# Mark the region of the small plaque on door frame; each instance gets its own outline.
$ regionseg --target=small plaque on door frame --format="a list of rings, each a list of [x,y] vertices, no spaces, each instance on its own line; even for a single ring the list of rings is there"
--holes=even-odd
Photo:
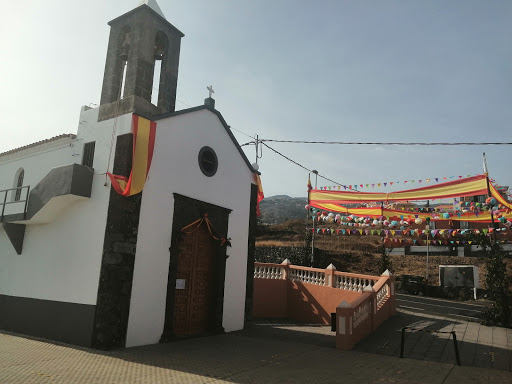
[[[186,279],[176,279],[176,284],[175,289],[179,290],[183,290],[186,289]]]

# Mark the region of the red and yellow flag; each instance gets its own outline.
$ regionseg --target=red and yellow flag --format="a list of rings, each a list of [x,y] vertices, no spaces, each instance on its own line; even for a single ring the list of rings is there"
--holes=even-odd
[[[261,216],[261,212],[259,206],[260,201],[264,199],[264,195],[262,185],[261,180],[258,174],[256,173],[254,175],[255,177],[255,181],[258,188],[257,197],[256,214],[257,216]]]
[[[113,188],[120,194],[124,196],[131,196],[140,193],[144,186],[150,167],[153,155],[156,130],[156,122],[151,121],[142,117],[133,114],[132,119],[133,146],[132,169],[129,178],[118,175],[114,175],[108,172],[106,173],[110,178]]]

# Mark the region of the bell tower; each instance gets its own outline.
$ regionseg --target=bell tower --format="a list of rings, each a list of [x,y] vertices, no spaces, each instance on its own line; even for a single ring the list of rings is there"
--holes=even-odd
[[[109,22],[111,28],[110,33],[100,102],[99,121],[106,120],[127,113],[134,112],[150,117],[175,110],[176,92],[181,38],[185,35],[167,21],[155,0],[142,1],[141,5]],[[160,68],[159,74],[154,68]],[[153,78],[159,76],[158,82]]]

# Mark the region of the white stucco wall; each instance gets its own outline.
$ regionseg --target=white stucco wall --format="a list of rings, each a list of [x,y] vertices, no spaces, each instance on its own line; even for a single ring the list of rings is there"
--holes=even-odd
[[[81,163],[83,143],[96,140],[94,163],[94,175],[91,198],[72,205],[59,214],[52,223],[27,225],[22,255],[17,255],[1,225],[0,229],[0,294],[49,300],[87,304],[96,304],[97,294],[110,187],[110,183],[105,188],[105,175],[98,175],[106,170],[111,146],[114,124],[116,128],[115,135],[131,132],[131,113],[118,118],[97,123],[98,109],[82,108],[79,120],[77,137],[72,146],[48,152],[28,156],[4,163],[0,162],[0,185],[11,187],[15,171],[21,166],[25,169],[25,184],[36,185],[52,168],[76,162]],[[114,141],[112,151],[116,150]]]
[[[170,255],[169,254],[174,204],[173,193],[177,193],[202,201],[230,209],[228,233],[232,246],[227,248],[228,257],[226,267],[223,326],[227,332],[243,328],[245,299],[250,192],[253,175],[216,115],[208,110],[201,110],[157,121],[157,133],[153,161],[143,193],[128,327],[127,346],[158,343],[163,330]],[[218,158],[218,172],[212,177],[205,177],[198,166],[198,154],[201,148],[207,145],[214,149]],[[190,217],[191,222],[198,218]]]
[[[40,150],[33,148],[22,150],[19,153],[0,156],[0,190],[10,189],[17,186],[17,172],[20,168],[24,168],[24,173],[23,186],[29,186],[33,187],[47,174],[50,169],[66,164],[74,163],[78,156],[73,156],[75,148],[73,139],[68,138],[64,138],[48,143],[42,144]],[[25,203],[14,203],[6,205],[4,214],[23,213]],[[7,193],[7,201],[14,201],[14,194],[12,190]],[[25,200],[27,191],[25,188],[21,193],[20,200]],[[1,192],[0,197],[2,204],[5,196],[4,192]]]

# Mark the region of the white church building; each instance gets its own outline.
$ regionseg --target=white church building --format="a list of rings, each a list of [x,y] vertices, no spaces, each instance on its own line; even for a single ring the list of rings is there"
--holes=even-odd
[[[65,134],[0,154],[0,329],[90,347],[104,349],[151,344],[180,338],[243,329],[247,314],[251,313],[255,220],[258,189],[255,170],[244,154],[211,97],[198,107],[175,111],[176,90],[181,37],[185,36],[167,21],[155,1],[150,0],[110,22],[110,33],[100,105],[96,108],[82,107],[76,134]],[[133,116],[156,122],[152,160],[142,192],[127,197],[116,192],[106,172],[127,177],[134,171],[138,147],[134,147]],[[155,64],[161,68],[157,101],[152,104],[153,82]]]

